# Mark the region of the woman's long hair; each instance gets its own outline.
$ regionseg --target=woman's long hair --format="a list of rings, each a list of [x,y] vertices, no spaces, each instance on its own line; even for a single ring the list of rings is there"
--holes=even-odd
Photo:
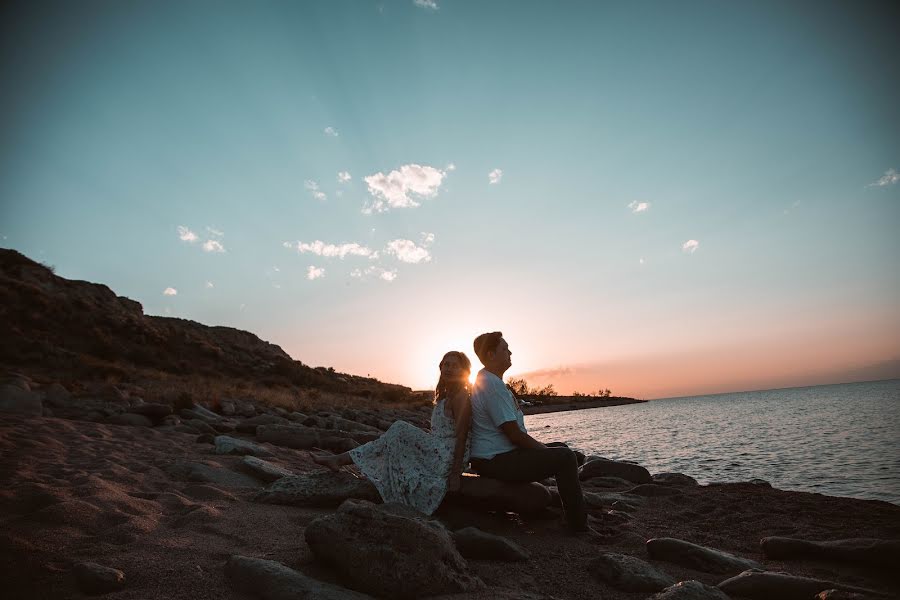
[[[471,362],[463,352],[457,351],[451,351],[446,353],[439,364],[439,368],[449,357],[455,357],[460,363],[460,368],[466,372],[466,377],[453,380],[445,378],[442,373],[436,385],[433,402],[436,403],[442,398],[451,396],[461,389],[469,390],[468,374],[471,372]]]

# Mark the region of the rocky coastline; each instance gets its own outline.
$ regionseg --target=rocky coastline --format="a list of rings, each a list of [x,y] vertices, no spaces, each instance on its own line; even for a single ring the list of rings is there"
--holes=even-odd
[[[591,456],[580,471],[591,524],[601,535],[587,539],[565,534],[554,482],[511,485],[466,475],[462,492],[449,497],[431,519],[403,506],[381,504],[372,484],[349,472],[330,473],[313,464],[306,451],[314,447],[342,451],[377,436],[398,417],[424,427],[429,408],[323,410],[308,414],[263,404],[248,396],[183,407],[143,401],[135,387],[111,385],[75,395],[58,383],[40,383],[22,375],[8,375],[0,387],[0,446],[4,484],[0,496],[0,557],[6,590],[15,598],[62,598],[98,595],[119,599],[176,598],[359,598],[560,599],[889,598],[900,594],[896,568],[900,555],[900,507],[887,503],[777,490],[762,481],[700,485],[685,473],[650,473],[640,465]]]

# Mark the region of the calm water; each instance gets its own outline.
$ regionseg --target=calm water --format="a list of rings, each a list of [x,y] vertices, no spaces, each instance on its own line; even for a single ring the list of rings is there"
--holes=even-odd
[[[781,489],[817,492],[831,495],[883,500],[900,504],[900,380],[656,400],[642,404],[526,416],[528,431],[541,441],[564,441],[586,453],[633,461],[645,466],[651,473],[671,471],[693,475],[700,483],[738,481],[760,478]]]

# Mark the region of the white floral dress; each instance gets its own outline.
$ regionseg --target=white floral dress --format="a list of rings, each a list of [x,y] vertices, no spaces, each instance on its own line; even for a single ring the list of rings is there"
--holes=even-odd
[[[431,419],[431,432],[426,432],[405,421],[397,421],[378,439],[355,448],[349,453],[353,461],[367,478],[373,482],[385,502],[398,502],[412,507],[429,515],[437,509],[447,492],[447,479],[449,475],[456,443],[455,421],[445,414],[445,399],[440,399],[434,407]],[[469,442],[467,438],[463,466],[469,461]]]

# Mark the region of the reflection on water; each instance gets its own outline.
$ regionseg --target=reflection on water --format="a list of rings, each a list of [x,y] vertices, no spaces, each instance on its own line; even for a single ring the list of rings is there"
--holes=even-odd
[[[638,462],[653,473],[670,471],[688,473],[702,483],[714,481],[744,481],[758,477],[781,489],[817,492],[831,495],[884,500],[900,504],[900,380],[657,400],[642,404],[526,416],[528,430],[540,441],[564,441],[590,454]]]

